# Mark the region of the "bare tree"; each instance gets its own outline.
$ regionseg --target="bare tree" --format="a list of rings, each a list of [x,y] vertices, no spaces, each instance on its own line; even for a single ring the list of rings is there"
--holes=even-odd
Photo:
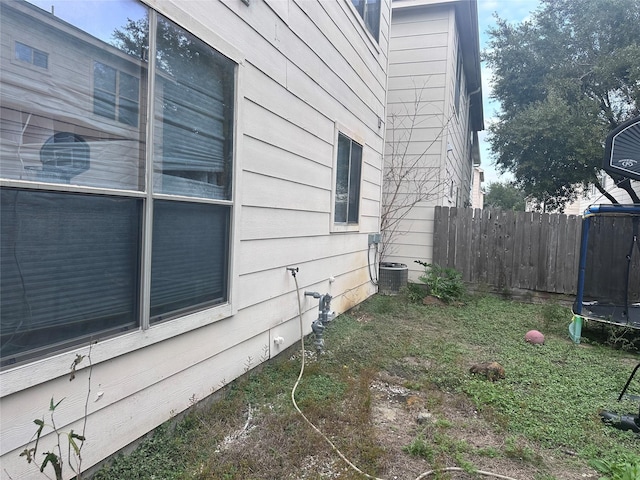
[[[414,86],[414,97],[412,101],[404,102],[399,112],[393,112],[388,115],[387,136],[387,145],[383,178],[383,191],[381,221],[382,245],[380,249],[380,258],[384,259],[393,253],[395,242],[404,232],[400,229],[402,222],[418,203],[434,199],[443,193],[443,187],[448,183],[446,179],[442,178],[440,161],[430,164],[427,160],[431,147],[441,140],[452,117],[445,118],[443,114],[422,115],[429,102],[422,101],[426,83],[421,87]],[[415,135],[423,122],[434,117],[443,119],[435,133],[417,153],[412,152],[410,146],[419,144]]]

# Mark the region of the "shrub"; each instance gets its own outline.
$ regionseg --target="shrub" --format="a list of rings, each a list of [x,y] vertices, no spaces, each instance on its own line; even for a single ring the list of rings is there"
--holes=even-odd
[[[414,261],[425,268],[425,273],[419,277],[420,281],[427,285],[430,295],[434,296],[447,303],[461,299],[465,293],[466,289],[460,272],[452,268],[445,268],[434,264],[430,264],[418,260]]]

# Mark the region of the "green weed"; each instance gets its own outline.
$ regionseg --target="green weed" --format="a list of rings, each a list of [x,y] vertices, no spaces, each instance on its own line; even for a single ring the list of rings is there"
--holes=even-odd
[[[529,446],[525,444],[518,438],[514,436],[510,436],[505,441],[505,445],[504,452],[507,457],[516,459],[524,462],[537,463],[541,462],[542,458]]]
[[[326,354],[308,365],[295,397],[307,417],[332,439],[346,457],[369,475],[384,476],[392,451],[421,459],[432,469],[452,464],[471,471],[488,458],[499,458],[537,480],[555,480],[544,460],[559,451],[570,450],[576,454],[561,465],[571,474],[557,475],[560,479],[584,472],[589,463],[610,480],[629,480],[616,470],[636,473],[638,437],[604,425],[597,416],[601,408],[631,410],[635,404],[615,401],[638,357],[595,342],[577,347],[567,337],[564,307],[521,304],[484,295],[462,306],[433,308],[408,303],[407,297],[374,296],[352,311],[339,316],[325,331]],[[300,370],[299,351],[281,357],[231,383],[210,407],[196,408],[173,428],[163,427],[129,456],[118,458],[94,478],[101,480],[156,478],[169,479],[252,479],[291,478],[291,472],[306,472],[303,478],[337,478],[352,480],[362,477],[348,471],[324,441],[299,416],[290,403],[290,391]],[[435,422],[424,428],[416,424],[409,444],[390,445],[381,441],[375,426],[376,406],[371,387],[381,372],[398,380],[398,384],[421,398],[424,408],[435,415]],[[493,383],[469,374],[470,364],[498,360],[506,369],[506,378]],[[523,341],[526,331],[536,328],[546,335],[546,345],[537,347]],[[629,386],[629,393],[640,393],[639,378]],[[483,434],[505,441],[481,444]],[[228,446],[225,440],[232,432],[240,432]],[[463,418],[448,415],[460,411]]]
[[[427,441],[422,434],[416,437],[411,443],[403,448],[403,450],[411,455],[421,457],[425,459],[430,462],[433,462],[435,457],[434,449],[432,443]]]
[[[611,461],[595,459],[590,462],[591,466],[595,468],[600,473],[606,475],[600,478],[600,480],[635,480],[640,479],[640,457],[636,455],[627,455],[615,461]]]
[[[438,265],[430,264],[417,260],[415,262],[423,266],[425,270],[424,274],[419,277],[419,280],[425,284],[428,288],[428,293],[433,296],[438,298],[444,302],[449,303],[453,301],[460,300],[466,292],[466,288],[462,279],[461,273],[451,268],[442,267]]]

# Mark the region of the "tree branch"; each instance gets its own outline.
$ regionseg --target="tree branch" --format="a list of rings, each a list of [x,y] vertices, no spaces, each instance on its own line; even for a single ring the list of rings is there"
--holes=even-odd
[[[401,223],[418,203],[434,198],[439,194],[444,184],[440,178],[440,164],[432,165],[425,161],[431,148],[441,139],[450,121],[450,117],[439,127],[434,137],[427,141],[427,145],[417,153],[411,153],[410,147],[416,144],[415,135],[421,122],[419,117],[425,105],[422,98],[426,83],[420,88],[414,84],[414,100],[403,104],[401,113],[390,113],[388,125],[391,137],[388,141],[383,178],[383,200],[381,212],[381,229],[383,240],[380,250],[381,259],[390,254],[390,247],[400,233]]]

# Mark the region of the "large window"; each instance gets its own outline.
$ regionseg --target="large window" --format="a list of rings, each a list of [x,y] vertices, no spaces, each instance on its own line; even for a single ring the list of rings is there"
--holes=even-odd
[[[153,328],[155,324],[229,302],[229,242],[231,229],[235,63],[190,33],[134,0],[116,3],[105,1],[76,1],[70,8],[76,15],[65,19],[63,10],[55,17],[25,2],[1,2],[1,30],[20,40],[48,41],[55,54],[47,58],[48,76],[44,82],[37,70],[20,68],[2,55],[3,82],[0,91],[0,173],[1,179],[0,332],[1,366],[15,364],[59,349],[135,329]],[[16,44],[16,56],[23,60],[41,58]],[[106,30],[101,19],[108,19],[111,30]]]
[[[379,39],[380,19],[381,5],[381,0],[350,0],[362,18],[367,29],[377,42]]]
[[[334,218],[335,223],[353,224],[357,224],[359,217],[360,185],[362,157],[362,146],[341,133],[338,136],[335,203]]]

